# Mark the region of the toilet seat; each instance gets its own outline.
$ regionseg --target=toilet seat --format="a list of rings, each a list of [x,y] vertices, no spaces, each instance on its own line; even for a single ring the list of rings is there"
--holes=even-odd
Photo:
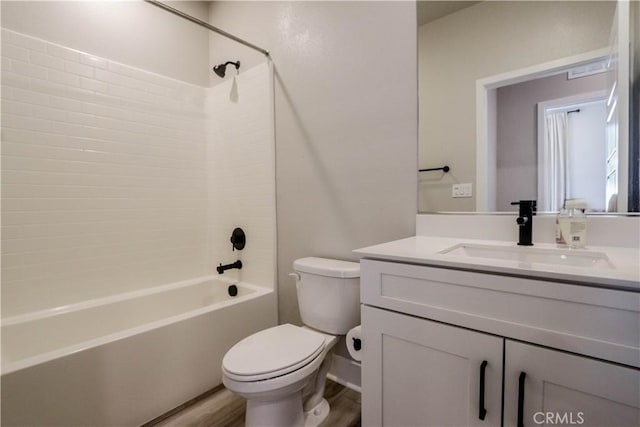
[[[265,380],[282,376],[297,370],[309,364],[321,354],[325,347],[325,335],[308,329],[288,324],[283,324],[256,333],[240,341],[229,350],[223,360],[223,371],[228,378],[239,382],[249,382]]]

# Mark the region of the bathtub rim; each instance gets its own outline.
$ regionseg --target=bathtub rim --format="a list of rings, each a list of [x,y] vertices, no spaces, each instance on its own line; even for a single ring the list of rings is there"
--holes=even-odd
[[[211,280],[220,281],[229,285],[234,284],[248,284],[240,281],[215,275],[208,275],[171,283],[150,287],[141,288],[135,290],[102,297],[93,298],[69,304],[34,311],[15,315],[0,319],[0,327],[23,323],[53,316],[109,304],[120,301],[164,292],[170,290],[194,285]]]
[[[219,301],[204,307],[171,316],[130,328],[123,329],[119,331],[91,339],[9,363],[0,367],[0,377],[9,374],[89,349],[156,329],[205,314],[215,310],[274,293],[273,289],[235,280],[230,280],[211,275],[138,291],[129,292],[99,299],[84,301],[80,303],[64,306],[65,311],[44,310],[37,312],[38,316],[26,320],[14,321],[8,325],[3,322],[2,327],[42,319],[51,316],[77,311],[135,298],[161,293],[165,291],[187,287],[213,280],[228,284],[233,284],[253,290],[250,294],[223,301]],[[40,313],[45,311],[49,312],[49,316]],[[24,314],[19,317],[30,317]]]

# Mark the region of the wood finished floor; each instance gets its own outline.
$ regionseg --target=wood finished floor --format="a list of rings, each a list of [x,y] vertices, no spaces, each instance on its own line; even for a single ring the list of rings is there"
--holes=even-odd
[[[224,387],[216,392],[173,415],[153,425],[155,427],[244,427],[245,400],[235,395]],[[360,427],[360,412],[361,402],[360,393],[347,388],[328,379],[324,395],[331,407],[330,415],[324,425],[328,427]]]

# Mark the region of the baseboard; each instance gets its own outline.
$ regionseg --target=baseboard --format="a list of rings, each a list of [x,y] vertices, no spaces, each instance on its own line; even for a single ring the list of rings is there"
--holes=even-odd
[[[332,361],[332,365],[328,374],[327,377],[333,381],[360,393],[361,391],[361,364],[351,359],[333,353]]]

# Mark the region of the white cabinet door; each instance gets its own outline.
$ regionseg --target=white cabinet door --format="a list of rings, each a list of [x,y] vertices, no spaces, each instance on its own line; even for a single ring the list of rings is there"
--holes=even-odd
[[[501,399],[503,356],[503,339],[498,337],[362,305],[363,343],[362,380],[362,424],[367,427],[380,426],[398,427],[405,426],[499,426],[501,419]],[[486,410],[484,417],[480,416],[481,404]],[[482,376],[484,380],[483,394],[480,389]]]
[[[507,340],[505,350],[505,426],[569,425],[596,426],[622,426],[635,427],[640,426],[640,370],[571,354]],[[521,424],[518,422],[519,402],[522,409]]]

